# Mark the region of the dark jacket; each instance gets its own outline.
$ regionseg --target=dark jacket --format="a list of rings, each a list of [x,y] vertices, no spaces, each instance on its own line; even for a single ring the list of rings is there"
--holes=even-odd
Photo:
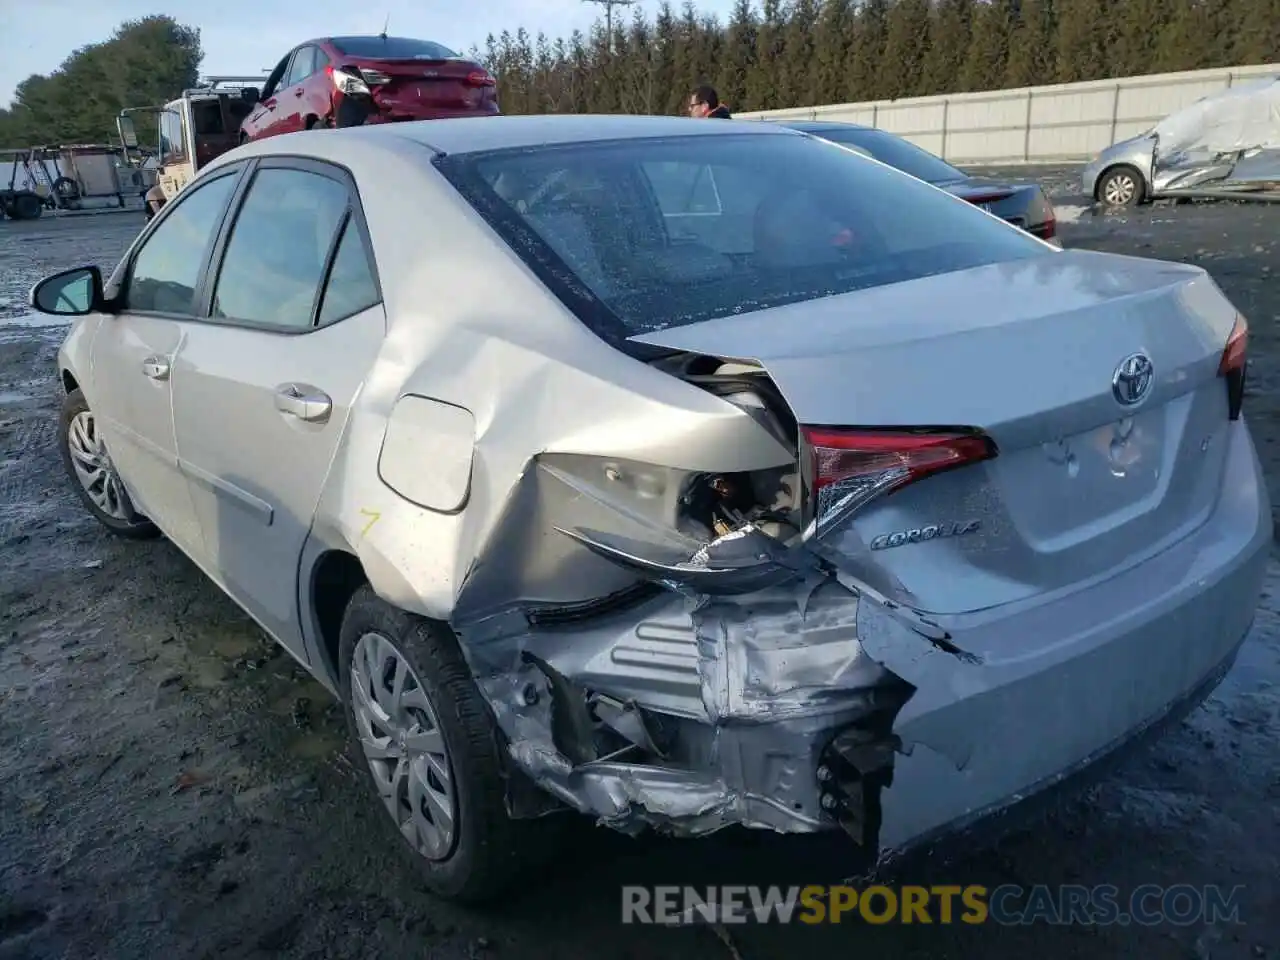
[[[732,119],[731,114],[727,107],[723,104],[722,104],[707,114],[707,118]]]

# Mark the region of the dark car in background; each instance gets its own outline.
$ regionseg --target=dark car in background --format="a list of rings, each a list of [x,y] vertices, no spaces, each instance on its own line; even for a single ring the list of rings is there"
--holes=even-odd
[[[288,53],[275,67],[262,90],[260,101],[241,126],[241,142],[318,127],[344,127],[368,123],[494,115],[499,113],[495,79],[484,67],[440,44],[426,40],[377,35],[334,37],[307,41]]]
[[[855,124],[827,121],[788,122],[783,125],[862,152],[881,162],[894,167],[964,199],[1044,240],[1056,240],[1056,221],[1053,204],[1037,184],[1014,184],[970,175],[905,139],[883,130]]]

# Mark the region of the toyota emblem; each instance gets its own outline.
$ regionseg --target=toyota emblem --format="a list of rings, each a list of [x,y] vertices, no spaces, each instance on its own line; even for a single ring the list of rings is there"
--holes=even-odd
[[[1135,353],[1125,358],[1117,367],[1113,375],[1112,384],[1113,395],[1120,404],[1126,406],[1135,406],[1144,400],[1150,392],[1154,379],[1154,370],[1152,362],[1145,354]]]

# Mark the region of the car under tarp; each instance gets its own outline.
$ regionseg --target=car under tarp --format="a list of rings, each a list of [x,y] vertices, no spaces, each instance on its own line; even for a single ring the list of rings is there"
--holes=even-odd
[[[1244,193],[1262,200],[1262,193],[1280,199],[1280,78],[1273,77],[1236,86],[1204,98],[1164,118],[1151,131],[1157,143],[1154,183],[1159,194],[1168,195],[1192,191],[1201,195]]]

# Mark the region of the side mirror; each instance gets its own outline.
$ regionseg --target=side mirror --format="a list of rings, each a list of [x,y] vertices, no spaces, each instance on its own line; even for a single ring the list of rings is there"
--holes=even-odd
[[[257,104],[261,99],[261,91],[256,87],[246,87],[241,89],[240,95],[243,101],[253,104]]]
[[[62,316],[80,316],[103,310],[105,302],[101,272],[97,266],[86,266],[61,272],[46,278],[35,285],[30,292],[29,302],[31,307],[43,313]]]
[[[138,147],[139,143],[133,118],[129,116],[118,116],[116,121],[118,132],[120,136],[121,142],[126,149],[134,149]]]

